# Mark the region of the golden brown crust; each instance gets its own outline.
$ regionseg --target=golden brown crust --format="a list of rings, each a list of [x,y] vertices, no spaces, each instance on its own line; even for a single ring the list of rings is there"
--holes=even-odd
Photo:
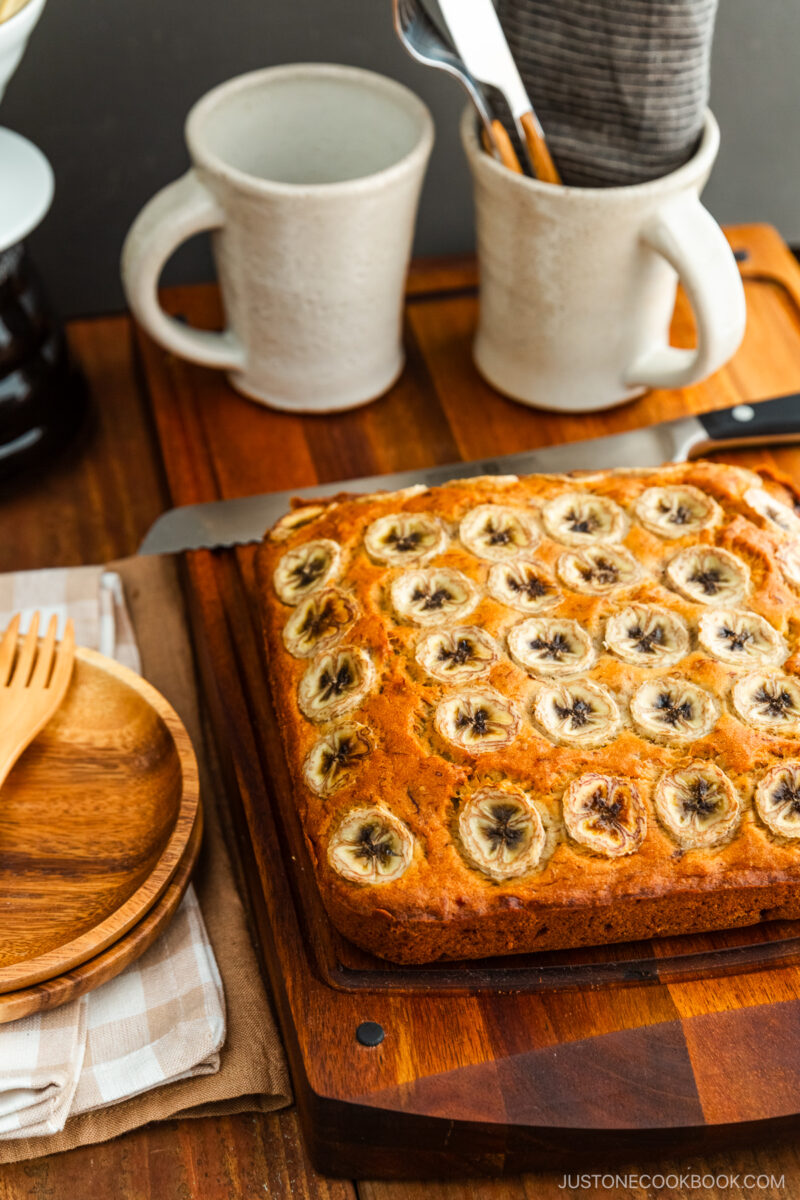
[[[306,524],[263,540],[257,566],[272,689],[299,813],[330,919],[345,936],[376,953],[402,963],[525,952],[725,927],[800,913],[800,841],[774,834],[754,806],[755,787],[777,762],[800,758],[799,742],[741,717],[731,702],[734,684],[754,668],[780,677],[800,675],[798,591],[782,569],[780,552],[795,537],[743,498],[762,478],[735,467],[699,462],[648,471],[466,480],[429,490],[333,498]],[[353,599],[355,620],[338,642],[331,662],[347,664],[346,647],[363,651],[374,668],[367,691],[350,704],[347,679],[329,681],[330,688],[342,687],[343,715],[315,724],[298,707],[298,689],[313,660],[290,655],[282,635],[293,610],[274,591],[275,570],[286,552],[326,539],[342,549],[335,576],[325,582]],[[526,619],[525,609],[501,603],[486,585],[501,559],[503,528],[478,529],[483,557],[462,545],[457,532],[467,513],[485,504],[519,511],[533,536],[519,549],[517,525],[508,536],[508,555],[543,565],[542,577],[563,597],[541,609],[534,627],[541,643],[571,621],[590,634],[596,653],[577,674],[526,669],[509,654],[508,632]],[[501,881],[482,871],[460,843],[457,814],[476,789],[506,784],[530,795],[545,825],[545,847],[531,873]],[[397,613],[391,587],[405,567],[370,557],[363,540],[371,523],[393,514],[428,514],[442,521],[449,538],[439,552],[404,569],[436,574],[432,586],[465,576],[478,599],[470,608],[458,588],[440,626]],[[547,501],[574,492],[611,501],[625,513],[611,531],[640,568],[616,588],[582,592],[568,587],[557,562],[576,546],[555,540],[563,506],[551,506],[546,526],[540,516]],[[704,760],[715,763],[732,782],[741,803],[741,817],[721,845],[684,849],[654,810],[655,789],[665,773]],[[562,802],[572,783],[588,774],[633,782],[644,807],[646,831],[632,852],[615,856],[593,851],[568,835]],[[377,804],[385,807],[413,836],[413,854],[383,882],[360,884],[335,872],[328,855],[344,817]],[[690,631],[688,654],[651,667],[626,661],[603,645],[606,620],[624,609],[643,605],[674,613]],[[779,666],[739,668],[711,655],[697,640],[700,620],[716,609],[756,613],[786,641],[790,655]],[[620,716],[592,746],[555,735],[534,718],[535,702],[545,689],[566,687],[579,698],[583,684],[610,694]],[[473,679],[427,673],[416,652],[432,630],[462,628],[487,634],[497,655]],[[304,766],[314,745],[339,724],[367,727],[373,745],[330,796],[311,789]],[[718,547],[744,566],[745,591],[733,602],[725,579],[718,605],[703,570],[696,600],[670,582],[666,564],[690,547]],[[499,697],[517,721],[497,720],[495,740],[479,753],[450,739],[436,709],[455,694]],[[637,517],[637,501],[648,488],[689,485],[714,500],[711,523],[676,537],[674,525],[661,537],[653,528],[653,495],[648,495],[647,526]],[[656,695],[655,724],[631,718],[630,701],[645,683],[677,677],[693,685],[686,694]],[[712,698],[700,725],[711,730],[695,737],[681,705],[699,694]],[[769,495],[791,505],[794,500],[782,483],[766,480]],[[414,523],[404,520],[397,537],[414,552]],[[573,525],[592,524],[592,503],[576,509]],[[600,504],[599,527],[618,510]],[[665,520],[674,516],[680,497],[665,505]]]

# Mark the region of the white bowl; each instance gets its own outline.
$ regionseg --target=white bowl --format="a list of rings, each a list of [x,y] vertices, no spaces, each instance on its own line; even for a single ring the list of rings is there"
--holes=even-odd
[[[53,198],[54,186],[53,172],[48,161],[39,149],[29,141],[13,131],[0,127],[0,253],[23,239],[40,223],[47,211]]]
[[[47,0],[28,0],[24,7],[12,17],[0,24],[0,100],[2,100],[6,85],[17,67],[24,51],[29,37],[39,18]]]

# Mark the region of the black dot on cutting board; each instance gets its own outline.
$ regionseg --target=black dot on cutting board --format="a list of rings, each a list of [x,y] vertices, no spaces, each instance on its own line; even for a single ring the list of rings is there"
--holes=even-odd
[[[356,1031],[356,1037],[359,1043],[367,1047],[374,1047],[380,1044],[384,1039],[385,1035],[383,1027],[379,1024],[375,1022],[368,1021],[360,1024]]]

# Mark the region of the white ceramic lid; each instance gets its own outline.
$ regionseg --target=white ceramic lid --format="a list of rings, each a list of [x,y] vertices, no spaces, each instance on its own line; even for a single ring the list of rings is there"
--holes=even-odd
[[[52,169],[44,154],[32,143],[20,135],[0,126],[0,252],[19,242],[37,227],[50,207],[54,190],[54,179]]]

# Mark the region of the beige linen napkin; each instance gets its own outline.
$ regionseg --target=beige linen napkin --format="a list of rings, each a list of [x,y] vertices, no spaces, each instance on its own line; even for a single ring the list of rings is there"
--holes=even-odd
[[[191,651],[183,617],[182,598],[169,560],[133,559],[118,564],[136,631],[130,625],[118,575],[98,567],[0,576],[0,614],[39,605],[48,612],[65,603],[78,624],[78,641],[93,644],[88,634],[94,615],[95,643],[105,652],[116,646],[118,657],[134,667],[141,649],[145,674],[173,703],[189,729],[199,756],[206,825],[204,848],[195,878],[200,906],[191,888],[172,924],[136,965],[85,998],[86,1033],[68,1017],[71,1004],[46,1016],[55,1023],[38,1045],[38,1097],[26,1096],[30,1129],[0,1144],[0,1164],[107,1139],[153,1120],[252,1110],[267,1111],[290,1103],[290,1090],[283,1052],[259,972],[215,810],[200,737]],[[216,989],[214,952],[228,997],[227,1040],[218,1048],[218,1030],[205,1007]],[[188,968],[202,980],[178,1010],[174,1009],[175,971],[183,977]],[[213,948],[205,962],[195,957],[204,915]],[[0,1028],[0,1082],[7,1059],[1,1039],[35,1017]],[[173,997],[165,1006],[153,1005],[149,986]],[[174,1022],[182,1023],[185,1037],[171,1037]],[[11,1095],[6,1108],[20,1107],[21,1097]],[[72,1110],[61,1132],[43,1135],[61,1126],[65,1111]],[[121,1004],[129,1014],[123,1027],[118,1020]],[[78,1063],[82,1038],[85,1058]]]

